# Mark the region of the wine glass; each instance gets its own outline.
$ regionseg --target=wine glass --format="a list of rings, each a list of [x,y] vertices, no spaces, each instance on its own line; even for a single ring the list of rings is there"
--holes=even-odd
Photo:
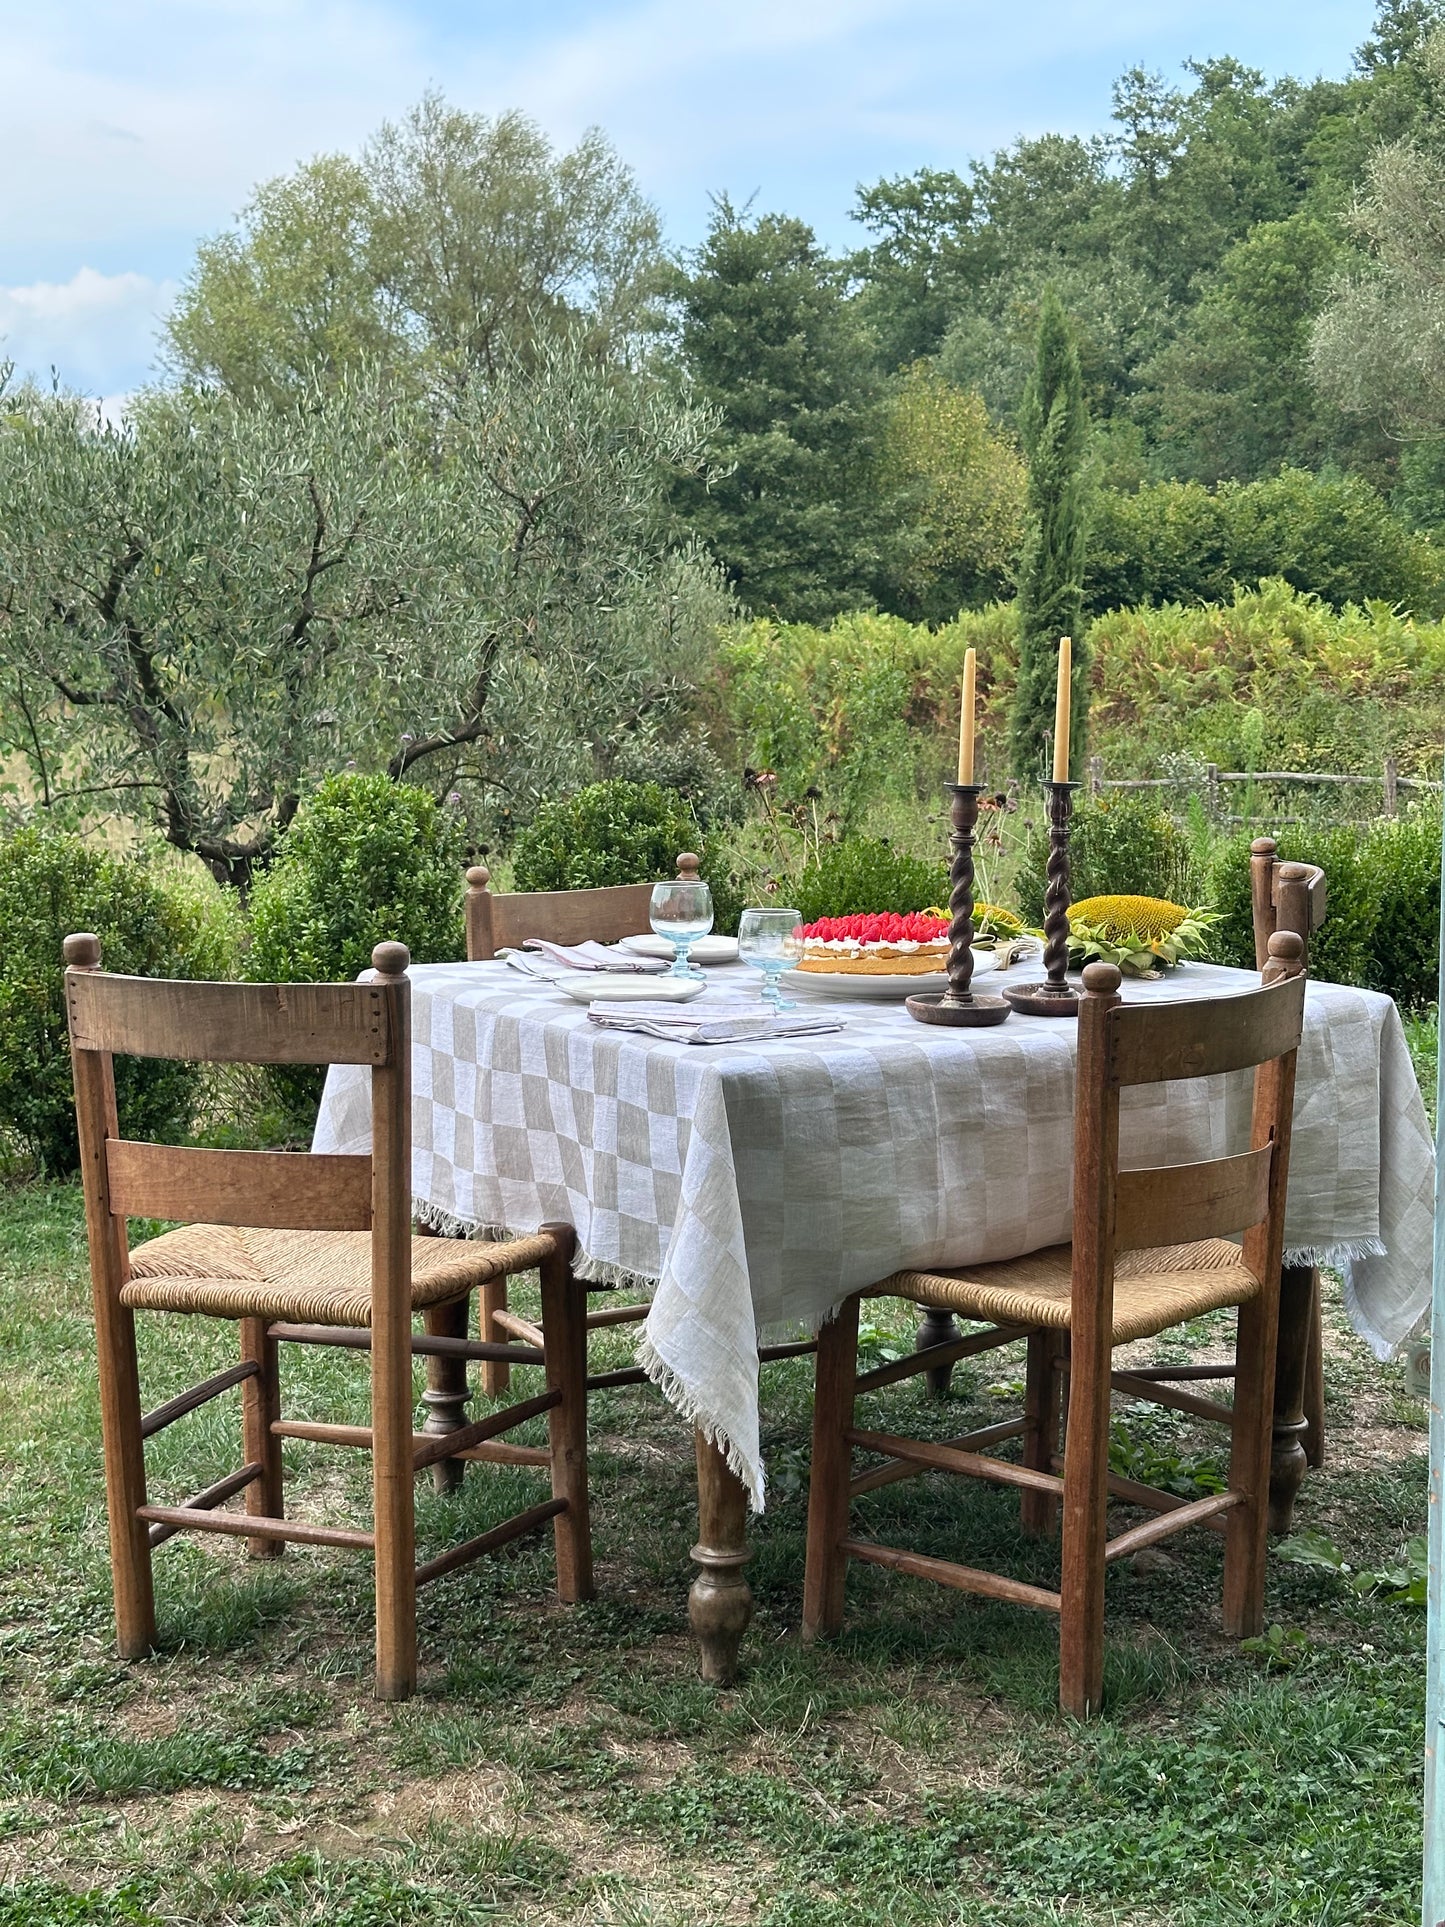
[[[780,974],[795,964],[801,947],[795,933],[803,920],[796,909],[770,906],[743,910],[739,926],[739,953],[742,960],[763,971],[762,998],[775,1011],[794,1009],[796,1004],[781,995]]]
[[[649,919],[653,931],[673,944],[675,954],[670,976],[692,979],[702,978],[703,972],[688,962],[692,944],[711,930],[715,918],[709,886],[694,875],[655,884],[650,900]]]

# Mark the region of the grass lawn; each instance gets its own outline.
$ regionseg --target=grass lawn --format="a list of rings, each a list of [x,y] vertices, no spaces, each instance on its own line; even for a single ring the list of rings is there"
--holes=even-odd
[[[549,1539],[428,1587],[421,1601],[422,1692],[402,1708],[371,1699],[370,1563],[359,1555],[293,1548],[276,1564],[248,1565],[238,1542],[176,1538],[155,1559],[164,1652],[143,1665],[113,1658],[96,1398],[79,1193],[11,1185],[0,1207],[0,1927],[243,1922],[249,1927],[437,1927],[488,1920],[659,1927],[738,1921],[765,1927],[1033,1927],[1033,1923],[1401,1927],[1418,1919],[1425,1614],[1316,1566],[1271,1562],[1272,1652],[1243,1653],[1219,1631],[1220,1541],[1195,1533],[1111,1574],[1107,1718],[1085,1729],[1057,1721],[1053,1620],[854,1567],[845,1638],[827,1651],[799,1645],[811,1361],[770,1367],[764,1400],[773,1503],[754,1533],[757,1610],[740,1687],[720,1696],[698,1683],[683,1618],[694,1520],[690,1437],[660,1398],[640,1388],[597,1398],[592,1413],[597,1602],[569,1612],[552,1601]],[[1299,1523],[1329,1535],[1355,1569],[1382,1567],[1425,1521],[1427,1437],[1398,1367],[1376,1368],[1333,1312],[1329,1467],[1306,1484]],[[1000,1557],[1023,1578],[1048,1573],[1056,1549],[1018,1545],[1009,1493],[928,1478],[872,1495],[868,1518],[924,1549]],[[235,1393],[152,1442],[152,1494],[176,1499],[239,1463]],[[176,1318],[142,1320],[148,1403],[231,1359],[230,1328]],[[365,1519],[365,1456],[288,1444],[291,1507],[311,1518]],[[420,1498],[422,1536],[436,1550],[512,1510],[538,1475],[473,1466],[459,1499]],[[285,1349],[291,1415],[364,1418],[364,1366],[353,1355]],[[1126,1413],[1134,1455],[1157,1477],[1190,1478],[1219,1443],[1165,1414]],[[1004,1352],[958,1372],[953,1397],[926,1419],[941,1438],[1003,1411],[1020,1362]],[[908,1342],[910,1312],[876,1307],[873,1347]],[[918,1382],[881,1395],[872,1410],[919,1414]]]

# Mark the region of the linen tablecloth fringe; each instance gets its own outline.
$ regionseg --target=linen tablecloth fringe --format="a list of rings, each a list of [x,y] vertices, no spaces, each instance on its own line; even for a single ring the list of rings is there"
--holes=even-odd
[[[525,1233],[500,1225],[480,1223],[440,1208],[424,1200],[413,1199],[413,1217],[417,1223],[445,1237],[476,1239],[489,1242],[510,1242],[519,1237],[535,1235],[535,1228]],[[582,1282],[609,1289],[634,1290],[650,1293],[656,1289],[657,1281],[609,1262],[594,1259],[579,1247],[574,1256],[573,1268],[575,1276]]]
[[[764,1504],[764,1477],[761,1465],[750,1460],[713,1418],[703,1412],[687,1384],[644,1336],[639,1342],[634,1354],[638,1364],[668,1402],[716,1449],[722,1453],[730,1470],[747,1491],[752,1510],[761,1514]]]

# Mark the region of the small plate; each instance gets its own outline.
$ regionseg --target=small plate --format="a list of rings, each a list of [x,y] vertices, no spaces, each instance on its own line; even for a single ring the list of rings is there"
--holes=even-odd
[[[697,940],[690,948],[689,961],[703,966],[736,962],[739,956],[739,947],[737,938],[720,935],[708,935]],[[645,933],[620,939],[620,947],[642,956],[671,960],[675,953],[670,941],[653,933]]]
[[[595,1001],[620,1002],[687,1002],[700,994],[707,987],[701,980],[648,974],[569,971],[565,976],[555,980],[555,986],[580,1003],[589,1004]]]
[[[825,995],[867,1001],[901,1001],[909,996],[941,993],[949,987],[945,972],[902,975],[807,971],[793,969],[782,973],[781,981],[792,990],[814,995]],[[997,965],[992,950],[973,951],[973,982],[996,971]]]

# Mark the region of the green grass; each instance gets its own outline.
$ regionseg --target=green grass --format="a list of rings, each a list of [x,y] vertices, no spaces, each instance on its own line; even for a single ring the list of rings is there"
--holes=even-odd
[[[176,1539],[156,1555],[162,1653],[141,1665],[114,1659],[82,1220],[73,1189],[12,1186],[0,1204],[0,1927],[213,1927],[449,1927],[486,1920],[585,1927],[972,1927],[1104,1927],[1403,1927],[1417,1918],[1424,1615],[1359,1591],[1327,1568],[1272,1561],[1268,1614],[1280,1633],[1246,1653],[1219,1630],[1219,1543],[1207,1533],[1170,1542],[1167,1562],[1111,1570],[1106,1718],[1086,1728],[1057,1721],[1054,1626],[1041,1617],[859,1568],[850,1576],[845,1634],[832,1646],[804,1649],[797,1636],[806,1506],[809,1361],[770,1368],[763,1405],[775,1500],[753,1531],[756,1614],[741,1685],[720,1696],[698,1682],[684,1619],[695,1502],[689,1437],[674,1413],[643,1388],[598,1397],[592,1412],[597,1601],[570,1612],[554,1604],[546,1538],[428,1588],[421,1598],[422,1693],[398,1708],[371,1699],[370,1566],[348,1553],[290,1548],[280,1563],[248,1567],[238,1543]],[[1332,1312],[1329,1466],[1306,1485],[1299,1521],[1329,1537],[1356,1570],[1384,1567],[1425,1518],[1424,1438],[1398,1369],[1374,1366]],[[909,1544],[1048,1580],[1057,1547],[1020,1542],[1008,1493],[925,1479],[871,1495],[869,1523]],[[958,1377],[942,1407],[905,1385],[879,1397],[876,1413],[945,1436],[1005,1412],[1021,1367],[1010,1352]],[[233,1394],[152,1441],[152,1490],[175,1498],[230,1469],[238,1450]],[[420,1534],[431,1549],[484,1530],[535,1490],[535,1475],[474,1466],[456,1499],[420,1489]],[[1220,1443],[1171,1414],[1124,1408],[1118,1449],[1135,1468],[1197,1490]],[[229,1329],[176,1319],[141,1321],[146,1398],[157,1400],[229,1358]],[[304,1517],[365,1520],[364,1458],[288,1445],[289,1501]],[[286,1409],[297,1416],[364,1417],[364,1367],[346,1353],[286,1350]],[[906,1312],[875,1305],[868,1344],[879,1353],[911,1342]],[[1172,1343],[1172,1356],[1220,1337],[1204,1329]],[[611,1362],[626,1360],[626,1333],[608,1338]]]

